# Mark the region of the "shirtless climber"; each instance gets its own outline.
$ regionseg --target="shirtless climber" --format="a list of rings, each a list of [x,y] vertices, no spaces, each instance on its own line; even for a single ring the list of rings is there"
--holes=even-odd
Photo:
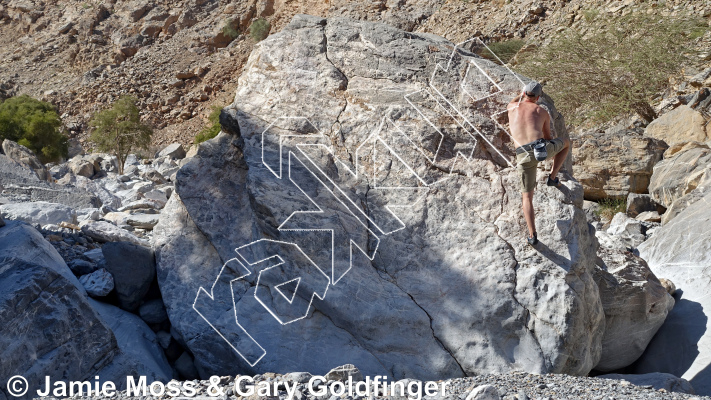
[[[532,201],[536,184],[536,174],[538,162],[547,159],[554,158],[552,168],[546,185],[560,187],[560,182],[557,175],[568,153],[569,145],[569,140],[559,138],[551,139],[550,116],[545,109],[536,104],[542,93],[542,88],[540,84],[534,81],[525,86],[522,94],[511,101],[507,106],[510,130],[516,146],[517,171],[520,176],[523,208],[523,213],[528,226],[529,233],[527,239],[530,245],[537,244],[537,234],[535,226],[535,219]]]

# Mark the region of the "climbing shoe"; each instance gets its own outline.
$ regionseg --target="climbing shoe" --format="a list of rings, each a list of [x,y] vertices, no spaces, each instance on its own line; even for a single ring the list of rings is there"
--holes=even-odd
[[[551,179],[549,174],[546,182],[547,186],[549,186],[560,187],[561,185],[559,178],[557,176],[555,179]]]
[[[534,232],[533,236],[531,237],[527,237],[528,244],[532,246],[536,245],[538,243],[537,236],[537,232]]]

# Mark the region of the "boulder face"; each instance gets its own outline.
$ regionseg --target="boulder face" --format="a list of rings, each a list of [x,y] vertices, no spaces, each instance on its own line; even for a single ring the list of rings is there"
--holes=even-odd
[[[65,278],[70,282],[84,295],[85,291],[79,281],[68,267],[56,249],[36,230],[24,222],[7,220],[5,225],[0,230],[0,259],[11,258],[16,258],[31,263],[45,266]]]
[[[510,142],[497,117],[524,84],[507,69],[477,57],[434,35],[408,33],[382,24],[297,15],[286,28],[257,45],[240,80],[234,104],[222,112],[223,133],[201,145],[196,156],[184,164],[177,174],[176,189],[153,232],[159,285],[173,327],[185,341],[202,376],[214,374],[307,371],[318,374],[349,362],[368,375],[384,374],[396,378],[435,379],[511,370],[586,375],[600,360],[604,313],[593,275],[597,244],[592,227],[585,220],[582,186],[568,176],[560,190],[545,186],[541,171],[534,203],[543,207],[536,217],[540,243],[535,249],[526,244],[519,188]],[[562,118],[548,102],[556,136],[567,137]]]
[[[710,137],[706,120],[700,112],[687,105],[682,105],[651,122],[647,127],[645,131],[645,135],[662,140],[670,145],[680,142],[693,141],[706,141]]]
[[[643,259],[627,251],[600,248],[598,252],[599,260],[594,276],[599,289],[606,320],[605,331],[602,342],[602,356],[595,369],[601,371],[613,371],[630,365],[641,355],[674,306],[674,299],[651,271]]]
[[[138,308],[142,299],[146,295],[155,276],[155,264],[153,252],[148,248],[130,242],[111,242],[104,245],[102,249],[106,264],[106,269],[113,277],[119,306],[126,310],[132,311]]]
[[[711,209],[707,206],[711,200],[711,194],[707,193],[704,197],[690,205],[656,232],[653,237],[639,246],[640,256],[644,258],[657,277],[671,280],[676,286],[676,304],[665,322],[647,348],[634,369],[635,373],[667,372],[690,381],[697,394],[711,395],[711,324],[708,316],[711,309],[711,298],[708,294],[711,286]]]
[[[90,299],[89,302],[114,333],[120,351],[109,364],[102,369],[100,373],[101,378],[115,382],[118,390],[124,390],[126,385],[126,376],[146,376],[148,382],[158,381],[167,382],[173,377],[171,368],[157,340],[156,335],[139,317],[114,306]],[[117,380],[113,377],[121,377]]]
[[[573,141],[572,149],[574,157],[574,172],[576,177],[583,185],[586,200],[596,201],[607,197],[624,198],[631,193],[646,193],[653,171],[654,165],[661,160],[664,152],[668,147],[663,141],[643,136],[640,132],[633,130],[623,130],[615,132],[596,132],[583,135]]]
[[[22,398],[32,398],[45,376],[50,376],[53,381],[64,379],[79,380],[91,380],[104,366],[108,365],[119,351],[115,337],[89,303],[83,290],[57,252],[37,231],[24,223],[8,221],[7,226],[0,228],[0,288],[0,313],[3,323],[0,327],[0,357],[3,361],[0,365],[0,398],[12,398],[6,391],[6,380],[20,372],[31,384],[30,391]],[[120,376],[107,376],[109,380]]]
[[[705,180],[711,178],[711,150],[706,144],[697,142],[690,142],[680,146],[671,147],[665,155],[665,159],[654,166],[654,170],[649,187],[649,193],[655,201],[668,208],[677,200],[694,190]]]
[[[47,374],[53,381],[71,377],[78,380],[89,380],[104,366],[108,364],[118,351],[117,344],[110,329],[106,327],[86,300],[70,282],[49,268],[15,259],[4,259],[0,264],[0,286],[14,288],[10,291],[2,291],[0,298],[0,315],[4,321],[0,330],[0,354],[4,361],[0,370],[0,381],[4,382],[19,371],[28,371],[23,374],[32,384],[26,398],[31,398]],[[23,340],[17,341],[19,334]],[[4,384],[0,393],[5,391]]]
[[[4,140],[2,143],[2,149],[5,155],[17,162],[25,165],[33,170],[37,175],[40,180],[49,180],[50,176],[46,168],[31,150],[11,140]]]

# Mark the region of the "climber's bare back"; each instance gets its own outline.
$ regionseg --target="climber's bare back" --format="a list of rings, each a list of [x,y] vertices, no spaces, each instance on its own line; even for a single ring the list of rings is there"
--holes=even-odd
[[[516,147],[530,143],[540,138],[551,139],[550,132],[550,118],[547,111],[533,102],[524,100],[519,102],[518,99],[514,99],[508,106],[509,128],[515,142]]]

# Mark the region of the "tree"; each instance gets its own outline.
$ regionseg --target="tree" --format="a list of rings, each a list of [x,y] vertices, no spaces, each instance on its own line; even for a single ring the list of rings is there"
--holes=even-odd
[[[622,114],[634,112],[650,123],[657,115],[650,101],[668,87],[670,78],[679,77],[684,64],[692,53],[690,42],[700,23],[692,19],[674,19],[652,15],[636,13],[618,17],[600,17],[594,13],[588,13],[585,18],[588,22],[566,30],[553,37],[549,44],[541,48],[519,66],[520,72],[546,83],[545,89],[556,101],[556,106],[575,122],[588,121],[592,123],[604,122]]]
[[[119,162],[119,173],[123,174],[123,167],[127,157],[133,149],[140,148],[147,149],[153,132],[151,127],[141,122],[138,108],[136,104],[136,99],[130,96],[124,96],[114,103],[111,108],[102,111],[95,114],[90,121],[90,125],[93,129],[90,138],[100,151],[108,152],[116,156]]]
[[[40,101],[26,95],[9,98],[0,104],[0,142],[4,139],[15,141],[33,151],[43,163],[57,161],[68,155],[68,140],[64,132],[63,125],[54,108],[50,103]]]

